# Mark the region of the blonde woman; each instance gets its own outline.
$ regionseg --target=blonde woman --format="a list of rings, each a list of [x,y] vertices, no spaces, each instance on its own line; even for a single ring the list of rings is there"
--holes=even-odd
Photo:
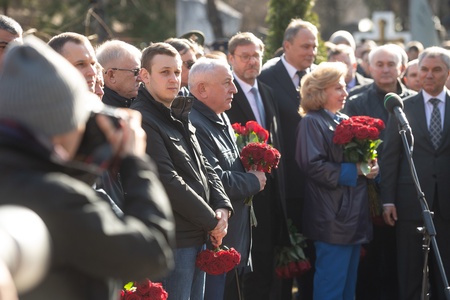
[[[299,112],[302,116],[298,131],[296,154],[297,163],[306,177],[306,189],[303,219],[303,233],[314,242],[316,255],[314,281],[314,300],[353,300],[354,298],[361,244],[369,242],[372,237],[372,229],[369,211],[366,179],[359,168],[359,164],[343,162],[343,147],[333,143],[334,132],[339,121],[348,117],[338,112],[343,108],[347,95],[345,79],[346,67],[342,62],[326,62],[321,64],[312,72],[303,78],[301,88],[301,103]],[[378,173],[378,164],[373,160],[368,178],[374,178]]]

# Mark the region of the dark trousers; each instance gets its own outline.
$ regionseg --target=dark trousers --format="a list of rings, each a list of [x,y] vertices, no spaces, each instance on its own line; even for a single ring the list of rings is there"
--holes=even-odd
[[[422,291],[422,274],[424,258],[424,254],[422,245],[423,236],[416,231],[416,227],[424,225],[422,221],[398,221],[396,225],[397,229],[398,254],[399,296],[399,300],[420,300]],[[433,219],[437,234],[436,239],[441,258],[446,272],[447,278],[450,273],[450,220],[446,220],[436,211]],[[429,255],[429,290],[431,300],[445,300],[444,287],[435,256],[433,247],[431,247]]]
[[[365,255],[361,258],[358,273],[358,277],[356,295],[356,300],[398,300],[397,258],[396,257],[396,241],[395,228],[385,225],[373,225],[373,239],[370,243],[363,246]]]

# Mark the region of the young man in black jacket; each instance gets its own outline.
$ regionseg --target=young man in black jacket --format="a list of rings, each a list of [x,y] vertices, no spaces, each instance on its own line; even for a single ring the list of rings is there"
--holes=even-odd
[[[131,108],[138,110],[143,115],[143,127],[147,135],[147,152],[155,161],[158,167],[160,178],[168,194],[175,217],[176,231],[175,270],[162,282],[173,300],[182,299],[202,299],[205,279],[205,274],[195,267],[195,260],[197,255],[204,247],[208,235],[215,247],[219,246],[227,232],[228,218],[232,211],[232,206],[219,178],[203,154],[195,134],[195,129],[188,118],[193,102],[193,98],[187,97],[177,97],[180,87],[182,62],[179,54],[174,47],[166,43],[155,43],[143,50],[140,76],[143,83]]]

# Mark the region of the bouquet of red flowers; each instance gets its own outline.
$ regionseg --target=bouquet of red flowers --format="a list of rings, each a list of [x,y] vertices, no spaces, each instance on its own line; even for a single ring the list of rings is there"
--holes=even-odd
[[[198,255],[196,259],[196,266],[203,271],[209,274],[214,275],[219,275],[228,272],[240,263],[241,255],[233,248],[229,248],[225,246],[217,248],[213,250],[208,249],[201,251]]]
[[[382,142],[379,138],[380,131],[385,129],[385,124],[381,119],[373,118],[366,116],[354,116],[342,121],[337,125],[333,141],[334,143],[340,145],[344,145],[344,160],[348,162],[361,163],[361,170],[366,176],[370,171],[369,162],[377,157],[377,152],[376,150]],[[376,184],[373,180],[369,180],[368,185],[368,192],[370,209],[373,221],[380,224],[383,223],[381,216],[382,207]]]
[[[242,149],[240,156],[245,169],[248,170],[255,170],[264,172],[271,173],[273,168],[277,168],[280,160],[281,155],[278,150],[267,144],[261,143],[250,143]]]
[[[236,143],[238,147],[239,151],[242,151],[243,147],[250,143],[254,142],[267,143],[269,135],[268,131],[265,129],[255,121],[248,121],[244,127],[238,123],[232,124],[232,127],[235,132],[236,138]]]
[[[161,283],[154,283],[147,279],[140,282],[130,282],[125,285],[123,290],[121,290],[120,300],[165,300],[168,298],[168,294],[163,288]]]
[[[384,122],[381,119],[373,118],[366,116],[353,116],[346,120],[341,121],[336,128],[333,140],[334,143],[340,145],[344,145],[344,159],[346,162],[361,163],[361,170],[364,174],[368,174],[370,171],[369,162],[377,157],[377,153],[376,150],[382,141],[379,138],[380,131],[385,128]]]
[[[281,156],[278,150],[267,144],[269,134],[267,130],[266,130],[255,121],[248,121],[244,127],[237,123],[232,124],[236,137],[236,143],[239,149],[241,160],[246,170],[256,170],[270,173],[273,168],[277,168]],[[250,211],[251,225],[256,227],[257,225],[256,217],[252,205],[253,196],[250,196],[243,201],[250,207]]]
[[[287,246],[279,248],[277,252],[276,259],[276,266],[275,270],[276,274],[279,278],[293,278],[302,275],[311,269],[311,265],[303,250],[303,248],[307,246],[306,243],[306,238],[301,234],[297,232],[297,230],[290,219],[288,221],[290,238],[291,242],[291,246]]]
[[[240,156],[242,162],[246,170],[255,170],[270,173],[273,168],[277,168],[280,160],[281,156],[278,150],[267,144],[263,143],[252,142],[245,146],[242,150]],[[256,215],[255,215],[252,204],[253,196],[250,196],[244,200],[245,204],[252,206],[250,210],[251,225],[256,227],[257,225]]]

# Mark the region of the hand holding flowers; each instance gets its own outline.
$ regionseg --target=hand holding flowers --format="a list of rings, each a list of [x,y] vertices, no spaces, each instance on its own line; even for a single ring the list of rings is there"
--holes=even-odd
[[[380,133],[385,127],[384,122],[380,119],[373,118],[366,116],[354,116],[342,121],[337,125],[333,141],[336,144],[344,146],[344,161],[359,164],[359,168],[363,175],[373,178],[373,173],[378,170],[378,166],[376,162],[377,152],[376,150],[382,142],[379,138]],[[373,166],[375,168],[371,174],[371,171]]]
[[[237,123],[232,124],[236,137],[236,143],[239,149],[242,163],[247,171],[260,171],[270,173],[273,168],[277,168],[280,160],[281,155],[278,150],[267,144],[269,134],[267,130],[266,130],[255,121],[248,121],[244,127]],[[250,206],[251,225],[257,227],[257,222],[252,203],[253,197],[252,195],[244,200],[245,204]],[[260,181],[261,185],[265,185],[265,180]]]
[[[344,146],[344,161],[356,163],[360,175],[364,175],[369,179],[374,179],[377,175],[379,171],[376,148],[383,142],[379,138],[380,132],[385,128],[385,124],[381,119],[373,118],[366,116],[354,116],[342,121],[337,125],[333,141],[336,144]],[[377,190],[376,183],[372,180],[368,181],[368,192],[371,215],[374,221],[380,219],[381,213],[381,204]]]

